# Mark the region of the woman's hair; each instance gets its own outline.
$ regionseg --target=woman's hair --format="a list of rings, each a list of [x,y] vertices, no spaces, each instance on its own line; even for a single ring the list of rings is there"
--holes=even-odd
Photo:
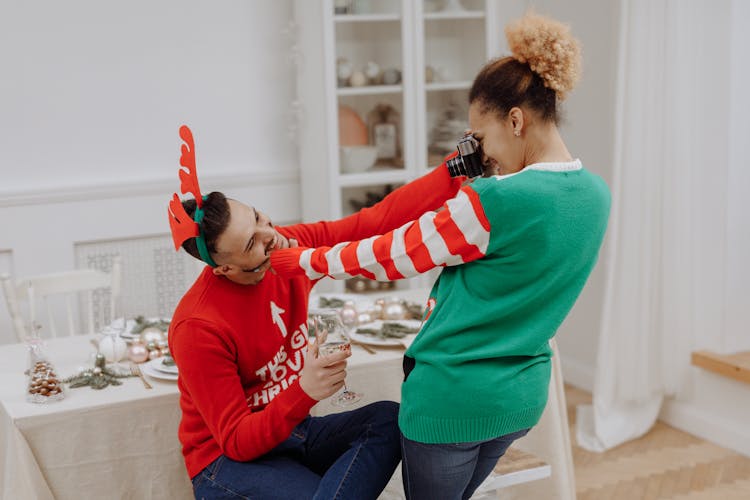
[[[209,253],[214,254],[217,252],[216,247],[216,242],[219,236],[224,232],[228,225],[230,217],[230,209],[225,195],[220,192],[211,192],[205,198],[202,206],[204,215],[201,226]],[[199,260],[202,260],[198,251],[195,238],[189,238],[183,242],[182,247],[191,255]],[[192,218],[196,209],[196,201],[193,199],[189,199],[182,202],[187,214]]]
[[[484,66],[475,79],[469,94],[469,103],[479,102],[485,112],[495,112],[504,118],[512,107],[523,105],[539,113],[543,120],[559,122],[557,105],[575,85],[579,77],[581,62],[579,42],[570,34],[569,27],[555,20],[528,12],[524,17],[506,27],[505,32],[512,55],[491,61]]]

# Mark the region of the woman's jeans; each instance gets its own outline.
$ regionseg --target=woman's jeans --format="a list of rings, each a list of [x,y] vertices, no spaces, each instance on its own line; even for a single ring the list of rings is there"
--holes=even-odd
[[[407,500],[449,500],[468,499],[492,471],[498,460],[515,440],[527,434],[530,429],[526,429],[486,441],[448,444],[426,444],[412,441],[401,435],[403,460],[402,467],[404,488]]]
[[[380,401],[355,410],[321,417],[308,417],[296,427],[289,438],[267,454],[249,462],[237,462],[222,455],[192,479],[195,499],[375,499],[386,486],[400,460],[400,435],[397,424],[398,404],[388,401]]]

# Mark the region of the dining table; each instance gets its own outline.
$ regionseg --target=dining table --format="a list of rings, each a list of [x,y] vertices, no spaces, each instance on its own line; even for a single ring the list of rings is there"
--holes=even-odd
[[[179,392],[175,381],[147,376],[150,389],[137,377],[122,378],[122,384],[96,390],[89,387],[65,388],[63,400],[40,403],[27,402],[29,348],[26,343],[0,345],[0,499],[60,500],[85,498],[108,499],[193,499],[191,484],[186,472],[177,433],[180,417]],[[560,376],[550,387],[550,404],[538,426],[521,441],[552,466],[552,477],[538,483],[534,498],[573,498],[566,493],[572,486],[572,463]],[[414,336],[410,335],[394,345],[353,346],[347,369],[347,386],[363,395],[357,406],[380,400],[400,401],[400,386],[403,378],[402,365],[404,350]],[[85,366],[90,366],[95,349],[88,334],[46,340],[41,348],[61,379],[76,374]],[[381,498],[386,499],[404,498],[398,469]],[[324,399],[313,408],[311,415],[323,415],[342,410]]]

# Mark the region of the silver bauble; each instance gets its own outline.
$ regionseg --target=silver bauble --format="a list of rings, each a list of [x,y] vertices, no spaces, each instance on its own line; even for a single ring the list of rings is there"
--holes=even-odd
[[[383,319],[388,320],[398,320],[406,318],[406,310],[404,306],[400,300],[392,300],[387,303],[383,311]]]
[[[358,320],[358,312],[355,306],[353,301],[346,301],[340,311],[341,320],[346,327],[351,327],[356,325]]]
[[[361,325],[366,324],[372,322],[374,318],[373,318],[371,313],[368,311],[363,311],[358,314],[358,324]]]
[[[141,332],[140,337],[141,341],[145,344],[149,344],[151,342],[157,343],[160,341],[165,340],[163,332],[157,328],[153,327],[147,327]]]

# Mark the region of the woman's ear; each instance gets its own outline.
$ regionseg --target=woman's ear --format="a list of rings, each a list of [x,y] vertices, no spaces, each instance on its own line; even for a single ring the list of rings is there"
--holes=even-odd
[[[523,111],[518,107],[512,107],[509,113],[509,119],[512,129],[514,136],[520,136],[521,132],[522,132],[525,125],[525,117]]]

